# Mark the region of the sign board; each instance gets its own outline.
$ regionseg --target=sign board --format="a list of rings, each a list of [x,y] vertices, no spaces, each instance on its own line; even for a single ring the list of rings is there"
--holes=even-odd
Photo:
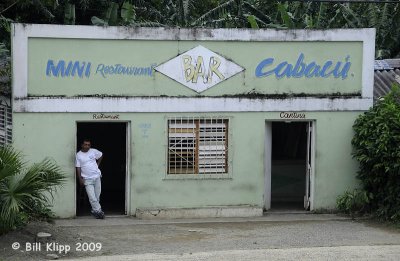
[[[255,98],[298,97],[329,97],[333,96],[362,97],[372,96],[371,76],[366,73],[373,67],[366,63],[373,58],[373,44],[370,40],[374,33],[371,29],[314,31],[300,30],[289,31],[232,29],[188,29],[97,27],[91,26],[23,25],[15,24],[13,28],[15,32],[13,39],[13,68],[15,77],[14,88],[14,97],[41,97],[45,96],[70,97],[247,97]]]

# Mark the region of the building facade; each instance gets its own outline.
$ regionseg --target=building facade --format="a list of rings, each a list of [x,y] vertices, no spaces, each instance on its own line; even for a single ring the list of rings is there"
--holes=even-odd
[[[67,182],[56,194],[53,210],[60,218],[84,214],[89,205],[75,179],[74,157],[83,138],[90,138],[93,146],[105,153],[101,168],[103,189],[101,202],[106,213],[134,215],[145,218],[162,217],[255,216],[268,209],[306,209],[310,210],[335,208],[336,196],[357,185],[355,177],[358,166],[351,156],[352,125],[357,116],[373,105],[374,53],[375,29],[314,31],[310,30],[189,29],[105,27],[13,24],[13,144],[34,162],[49,155],[67,172]]]

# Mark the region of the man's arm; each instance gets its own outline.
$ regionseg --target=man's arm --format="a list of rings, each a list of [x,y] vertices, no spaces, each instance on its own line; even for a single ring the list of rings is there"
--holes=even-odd
[[[103,154],[101,157],[96,160],[97,161],[97,165],[100,166],[100,164],[103,158]]]
[[[84,186],[84,181],[82,177],[81,176],[81,167],[76,167],[76,173],[79,180],[80,185],[83,186]]]

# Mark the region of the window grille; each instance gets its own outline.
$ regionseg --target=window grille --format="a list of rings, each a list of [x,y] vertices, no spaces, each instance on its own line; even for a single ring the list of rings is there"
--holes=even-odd
[[[227,173],[228,151],[228,120],[219,118],[174,118],[168,120],[168,174],[216,174]]]
[[[11,107],[6,104],[4,104],[0,103],[0,146],[3,146],[7,144],[10,144],[12,140],[12,124],[11,111]]]

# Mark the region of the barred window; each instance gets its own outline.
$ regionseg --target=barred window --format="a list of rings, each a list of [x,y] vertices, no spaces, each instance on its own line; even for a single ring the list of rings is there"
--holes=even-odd
[[[11,111],[11,107],[5,104],[2,104],[0,100],[0,146],[3,146],[7,144],[10,144],[12,140],[12,124]]]
[[[168,120],[168,174],[219,174],[228,172],[227,164],[228,160],[228,120],[219,118],[176,118]]]

